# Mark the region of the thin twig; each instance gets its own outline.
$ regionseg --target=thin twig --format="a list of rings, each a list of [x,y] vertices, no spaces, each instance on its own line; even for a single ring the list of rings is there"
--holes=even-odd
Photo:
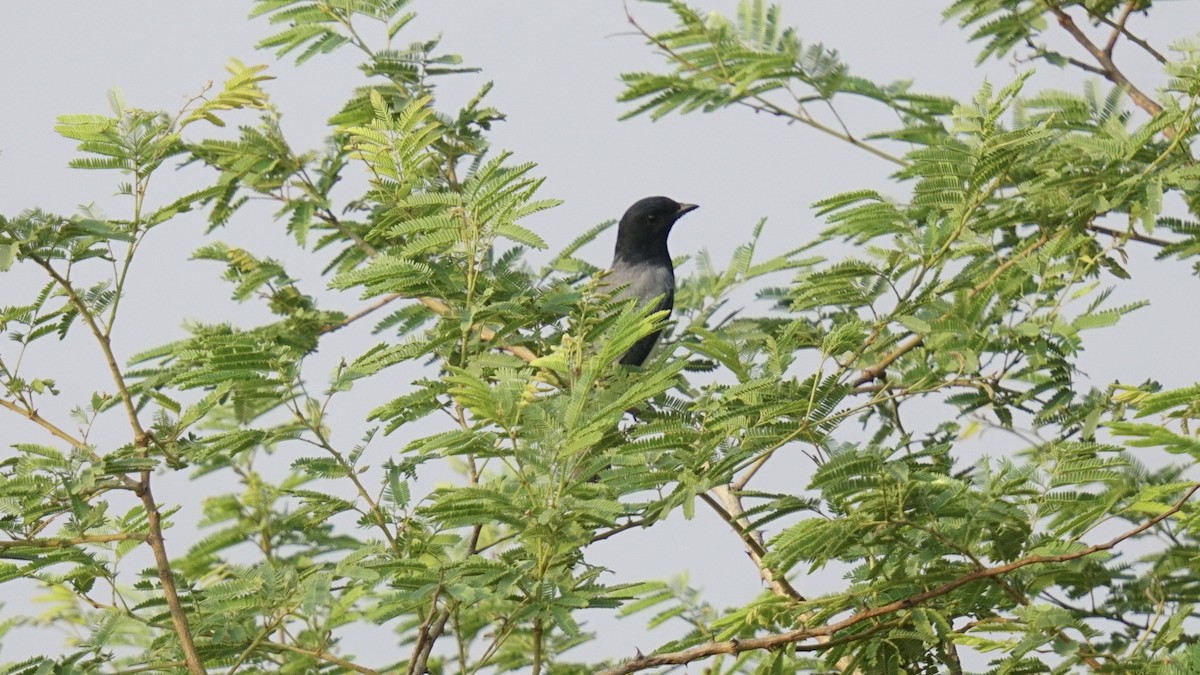
[[[1160,248],[1164,248],[1171,245],[1169,241],[1141,234],[1131,230],[1118,230],[1094,224],[1088,224],[1087,229],[1098,233],[1107,235],[1117,239],[1131,240],[1150,245]]]
[[[403,297],[401,294],[392,294],[382,298],[378,301],[355,313],[348,316],[340,322],[322,327],[317,334],[326,334],[334,332],[346,327],[363,318],[394,301]]]
[[[144,448],[148,439],[138,417],[135,403],[126,386],[123,375],[112,350],[110,339],[96,322],[90,308],[84,303],[68,280],[61,275],[49,262],[32,256],[33,261],[45,270],[67,296],[69,301],[86,324],[98,343],[126,411],[129,422],[135,434],[135,444]]]
[[[589,545],[605,540],[630,529],[644,526],[644,521],[640,520],[632,520],[595,535],[589,541]]]
[[[750,98],[754,103],[741,100],[734,102],[759,111],[788,118],[806,125],[866,151],[880,158],[901,166],[908,165],[904,160],[841,131],[817,121],[807,114],[797,114],[757,95],[751,95]],[[638,23],[629,9],[627,2],[623,2],[624,11],[628,22],[640,35],[671,58],[698,75],[704,76],[717,84],[737,86],[737,83],[715,77],[703,68],[698,66],[673,50]]]
[[[37,410],[23,408],[11,402],[4,400],[0,400],[0,407],[8,409],[27,418],[47,430],[53,435],[66,442],[76,449],[87,450],[88,448],[87,444],[71,435],[39,415]]]
[[[1051,55],[1065,59],[1070,65],[1091,73],[1102,76],[1106,73],[1103,69],[1075,58],[1067,56],[1044,46],[1039,46],[1029,37],[1025,37],[1024,41],[1026,45],[1035,55],[1029,60],[1040,58],[1050,60]],[[1024,59],[1017,58],[1019,62],[1023,62]]]
[[[229,668],[225,675],[235,675],[236,671],[241,667],[267,637],[278,628],[283,621],[289,616],[290,611],[285,611],[272,618],[272,619],[267,625],[263,627],[255,637],[239,655]]]

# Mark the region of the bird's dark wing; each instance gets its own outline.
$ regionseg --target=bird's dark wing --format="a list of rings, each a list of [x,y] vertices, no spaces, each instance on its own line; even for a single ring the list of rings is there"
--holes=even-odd
[[[611,288],[622,288],[614,298],[619,301],[633,297],[638,299],[640,307],[658,298],[652,311],[672,310],[674,297],[674,274],[670,265],[647,263],[624,264],[620,260],[614,265],[605,285]],[[662,331],[656,331],[635,343],[618,361],[625,365],[642,365],[658,341]]]

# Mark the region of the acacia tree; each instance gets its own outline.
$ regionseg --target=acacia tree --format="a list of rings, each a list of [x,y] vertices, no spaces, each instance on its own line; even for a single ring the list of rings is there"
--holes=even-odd
[[[252,11],[280,28],[261,45],[302,62],[347,45],[360,50],[367,81],[331,121],[325,147],[299,152],[283,136],[262,67],[232,63],[230,80],[171,115],[114,103],[111,116],[65,115],[57,130],[80,144],[76,168],[111,171],[129,205],[124,218],[27,212],[0,218],[0,267],[37,269],[46,285],[0,313],[12,341],[0,351],[0,407],[46,432],[44,444],[15,443],[0,459],[0,580],[31,580],[54,591],[54,624],[83,634],[61,652],[6,666],[4,672],[629,672],[696,662],[715,672],[1191,671],[1197,567],[1191,458],[1200,454],[1191,419],[1200,414],[1200,386],[1164,392],[1154,383],[1086,390],[1076,369],[1085,330],[1108,326],[1139,305],[1109,306],[1111,285],[1131,282],[1121,263],[1129,246],[1155,247],[1163,260],[1200,252],[1200,171],[1194,159],[1200,44],[1180,43],[1169,56],[1127,27],[1134,14],[1153,16],[1151,1],[958,0],[945,11],[985,43],[981,57],[1014,55],[1103,77],[1112,89],[1027,93],[1024,77],[961,102],[855,76],[832,49],[802,41],[763,0],[745,0],[731,19],[668,2],[678,26],[657,34],[630,20],[669,65],[665,72],[625,75],[632,116],[745,106],[837,137],[896,166],[893,182],[827,198],[815,206],[829,228],[785,254],[763,258],[750,240],[722,267],[703,255],[685,269],[668,340],[644,370],[614,364],[634,341],[664,326],[664,317],[607,299],[597,270],[574,254],[607,226],[597,226],[552,255],[527,256],[546,244],[521,222],[556,203],[540,196],[534,167],[488,151],[487,132],[502,114],[484,103],[487,87],[458,111],[439,108],[437,81],[465,69],[432,41],[392,45],[411,19],[404,0],[259,0]],[[263,302],[277,319],[259,326],[195,325],[174,343],[131,355],[112,339],[131,263],[144,240],[203,206],[214,237],[194,257],[224,263],[234,302]],[[604,584],[588,545],[701,508],[727,524],[764,579],[764,593],[743,607],[715,608],[678,583]],[[573,663],[570,648],[602,636],[582,631],[578,612],[599,607],[688,622],[682,636],[647,655],[616,653],[605,663]],[[281,261],[216,240],[251,199],[271,200],[300,254],[323,257],[325,289],[293,278]],[[93,341],[110,377],[92,393],[60,391],[51,374],[30,373],[21,356],[79,331]],[[333,439],[329,409],[342,393],[407,361],[424,376],[361,415],[362,443],[344,448]],[[163,540],[175,502],[151,489],[166,474],[221,475],[237,488],[207,497],[194,535]],[[370,319],[378,343],[343,360],[327,383],[303,366],[332,332]],[[966,419],[1026,432],[1027,448],[1009,457],[964,461]],[[212,186],[185,196],[157,195],[150,180],[178,159],[212,168]],[[1113,56],[1118,44],[1153,55],[1172,77],[1166,89],[1151,93],[1128,79]],[[810,483],[787,493],[755,489],[763,468],[797,453],[811,459]],[[897,113],[898,128],[852,134],[836,107],[853,96]],[[396,643],[379,654],[349,654],[341,639],[366,621],[393,629]],[[262,115],[230,141],[203,138],[236,108]],[[848,570],[839,588],[803,588],[795,574],[836,564]],[[128,422],[123,444],[93,441],[92,423],[111,414]],[[730,294],[749,284],[773,308],[729,314]],[[49,395],[79,402],[73,422],[40,413]],[[334,184],[361,171],[369,187],[349,200],[331,197]],[[332,293],[361,297],[362,309],[348,314],[319,306]],[[938,401],[943,418],[913,420],[912,402]],[[148,547],[155,566],[130,570],[129,555]],[[1056,30],[1077,43],[1078,54],[1048,47]],[[430,436],[411,431],[425,417],[449,421]],[[430,490],[420,480],[449,470],[460,478]],[[386,26],[382,45],[362,38],[370,21]],[[811,257],[842,240],[854,255]],[[1150,468],[1145,447],[1179,456]],[[1167,196],[1182,197],[1178,216],[1162,212]],[[284,478],[264,469],[289,457]]]

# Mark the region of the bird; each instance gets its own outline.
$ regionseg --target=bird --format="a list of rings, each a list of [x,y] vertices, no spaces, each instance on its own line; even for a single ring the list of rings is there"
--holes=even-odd
[[[616,291],[613,300],[620,301],[636,298],[640,309],[657,300],[651,312],[666,310],[670,315],[674,302],[674,269],[667,242],[672,227],[680,217],[698,208],[696,204],[680,203],[663,196],[655,196],[638,200],[626,211],[619,223],[613,262],[603,285]],[[642,366],[657,343],[662,331],[659,330],[639,340],[619,359],[619,363],[629,366]]]

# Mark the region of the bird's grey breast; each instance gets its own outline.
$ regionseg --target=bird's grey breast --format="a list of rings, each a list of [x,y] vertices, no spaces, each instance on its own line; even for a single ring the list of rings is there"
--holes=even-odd
[[[615,297],[616,300],[624,300],[637,297],[640,307],[659,296],[663,296],[656,305],[656,309],[668,308],[672,305],[675,282],[673,271],[669,265],[646,263],[626,263],[618,261],[605,281],[605,291],[622,287]]]

